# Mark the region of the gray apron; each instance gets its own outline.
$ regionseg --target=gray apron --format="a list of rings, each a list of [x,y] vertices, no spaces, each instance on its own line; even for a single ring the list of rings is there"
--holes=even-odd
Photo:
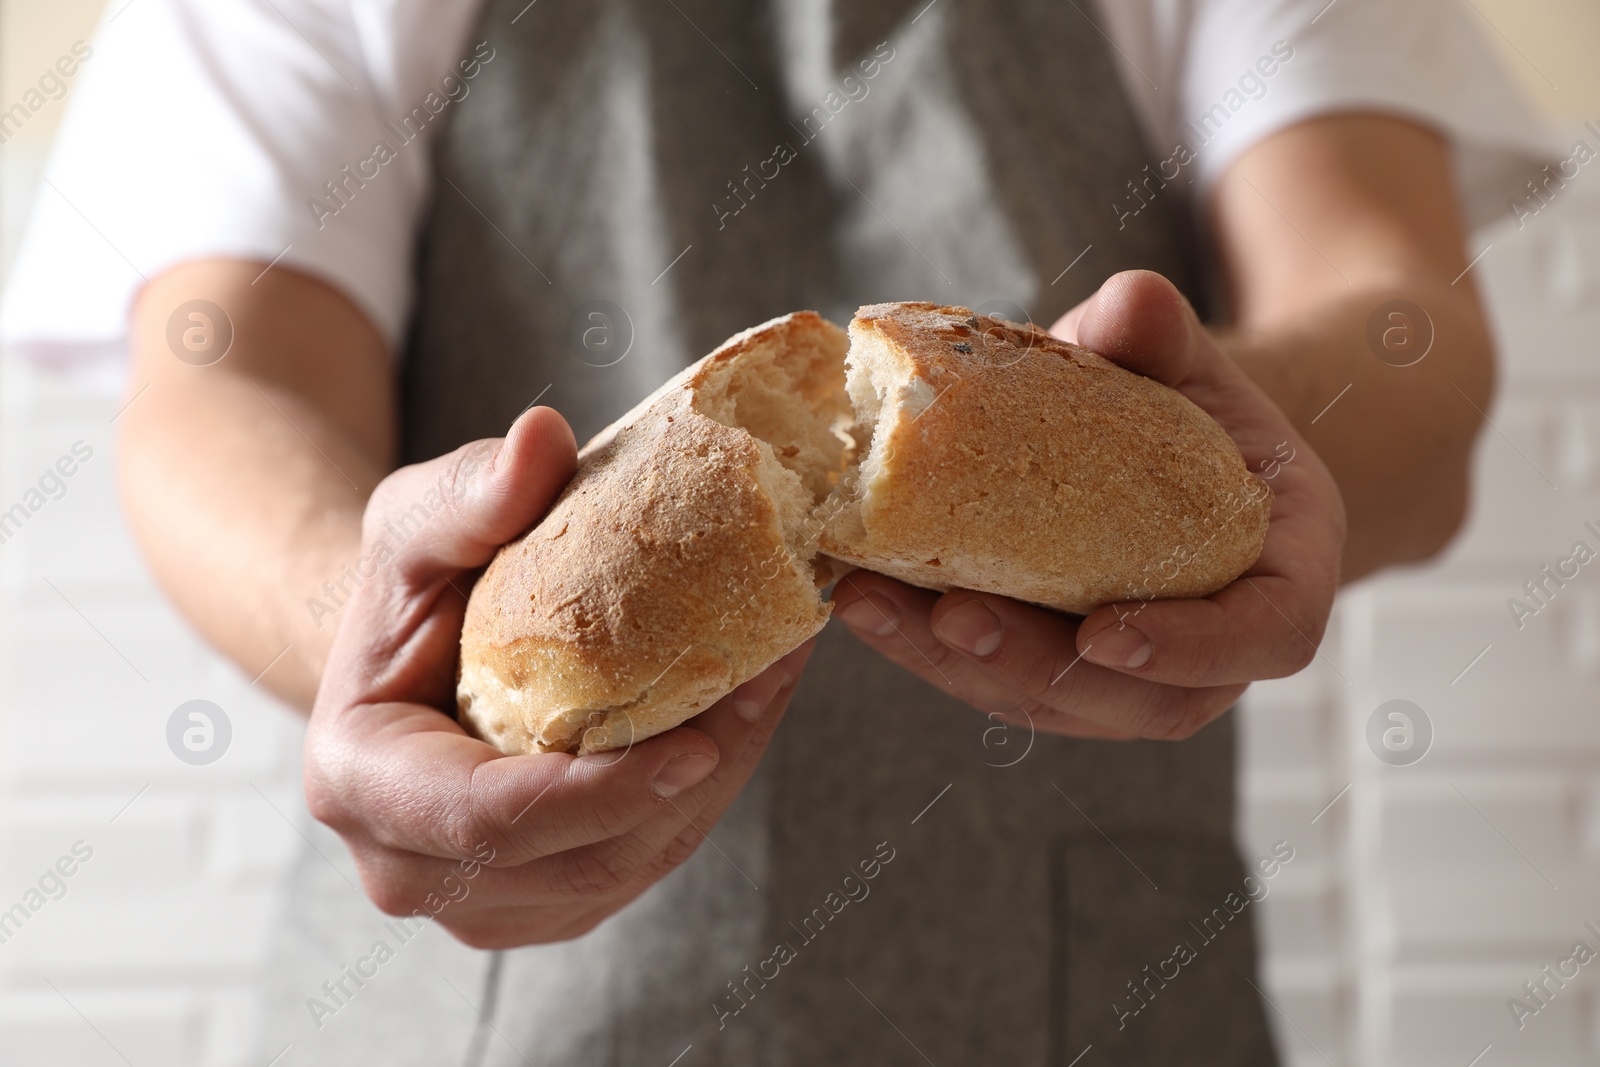
[[[489,954],[463,948],[434,926],[415,934],[332,1013],[307,1007],[323,981],[398,934],[361,897],[344,851],[321,828],[298,873],[263,1051],[288,1063],[620,1065],[1010,1064],[1271,1064],[1274,1060],[1256,991],[1250,908],[1210,940],[1200,927],[1245,879],[1233,845],[1234,734],[1229,716],[1184,743],[1087,743],[1005,727],[885,661],[830,624],[761,769],[692,859],[594,932],[574,942]],[[489,0],[477,36],[496,50],[437,144],[435,197],[421,237],[418,303],[404,370],[405,459],[417,461],[503,430],[534,399],[562,411],[582,441],[734,331],[806,306],[844,323],[861,302],[928,298],[1053,321],[1117,269],[1154,268],[1199,298],[1184,207],[1170,189],[1129,217],[1128,183],[1144,181],[1148,155],[1101,36],[1075,7],[1046,0],[778,0],[768,3],[703,0]],[[1170,981],[1171,961],[1180,942],[1193,956]]]

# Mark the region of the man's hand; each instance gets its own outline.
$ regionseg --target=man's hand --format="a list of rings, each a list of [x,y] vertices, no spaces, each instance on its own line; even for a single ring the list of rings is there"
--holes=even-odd
[[[577,937],[617,911],[688,857],[748,780],[783,714],[810,649],[809,642],[687,724],[618,752],[578,757],[562,754],[509,757],[473,738],[440,709],[454,705],[454,664],[472,572],[546,511],[575,469],[573,433],[555,412],[539,407],[521,417],[503,441],[478,441],[448,456],[397,471],[377,488],[365,514],[363,547],[369,554],[389,524],[421,502],[432,516],[383,562],[346,607],[311,718],[305,753],[306,792],[312,814],[338,831],[353,851],[367,892],[385,913],[433,915],[457,937],[475,948],[501,948]]]
[[[861,638],[895,662],[980,708],[1043,730],[1085,737],[1182,739],[1189,736],[1231,707],[1252,680],[1290,675],[1310,663],[1324,630],[1338,583],[1346,521],[1340,493],[1327,469],[1275,404],[1224,354],[1176,289],[1158,274],[1129,272],[1110,278],[1098,293],[1058,321],[1053,332],[1182,392],[1228,430],[1251,469],[1268,479],[1275,495],[1266,543],[1257,562],[1241,578],[1206,599],[1119,603],[1100,608],[1081,621],[999,596],[958,589],[942,596],[870,572],[855,571],[835,588],[837,613]]]

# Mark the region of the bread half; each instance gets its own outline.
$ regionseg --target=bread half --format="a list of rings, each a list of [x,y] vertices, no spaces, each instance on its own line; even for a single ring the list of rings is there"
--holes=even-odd
[[[575,477],[542,522],[498,553],[471,593],[465,619],[457,699],[462,725],[505,752],[593,752],[625,747],[689,719],[819,631],[830,614],[815,578],[817,526],[810,514],[833,489],[847,461],[849,405],[844,386],[845,332],[812,312],[799,312],[741,333],[680,374],[583,447]]]
[[[1220,589],[1254,563],[1265,537],[1272,496],[1219,425],[1181,394],[1034,328],[925,302],[863,306],[847,334],[812,312],[792,313],[740,334],[677,376],[583,448],[575,478],[540,524],[499,552],[472,592],[466,613],[457,696],[462,725],[507,753],[596,752],[624,747],[686,721],[820,630],[830,613],[818,590],[853,564],[931,589],[972,588],[1082,614],[1108,602],[1203,596]]]
[[[819,542],[824,553],[932,590],[964,588],[993,592],[1068,612],[1085,613],[1109,602],[1205,596],[1222,588],[1255,562],[1264,540],[1272,501],[1269,486],[1249,470],[1227,432],[1182,394],[1036,328],[972,314],[968,309],[917,302],[863,306],[850,326],[848,388],[863,436],[860,463],[848,472]]]

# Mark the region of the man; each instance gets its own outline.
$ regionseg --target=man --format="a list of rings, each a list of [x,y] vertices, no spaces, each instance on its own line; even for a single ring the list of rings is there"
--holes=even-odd
[[[320,857],[301,868],[265,1052],[290,1044],[303,1062],[661,1063],[974,1062],[1272,1063],[1241,897],[1285,859],[1234,856],[1230,707],[1252,680],[1292,674],[1312,660],[1338,583],[1438,552],[1462,520],[1472,444],[1493,391],[1492,349],[1470,275],[1453,181],[1451,134],[1516,142],[1498,87],[1460,72],[1479,56],[1449,8],[1392,16],[1374,2],[1067,6],[1015,3],[529,4],[265,7],[145,0],[123,53],[106,41],[99,78],[188,87],[194,138],[223,160],[192,186],[193,239],[133,238],[143,272],[127,328],[133,363],[121,441],[122,487],[135,533],[165,589],[211,640],[249,671],[311,716],[305,757],[310,811],[342,836],[378,909],[437,920],[459,946],[381,921]],[[919,298],[1024,307],[1063,335],[1181,390],[1220,422],[1277,494],[1266,550],[1247,576],[1207,600],[1113,604],[1080,621],[986,594],[934,594],[860,572],[835,589],[836,627],[687,725],[615,755],[500,757],[448,717],[465,590],[496,547],[537,520],[572,473],[575,445],[732,331],[804,305],[841,319],[859,302]],[[116,109],[104,95],[80,106],[110,138]],[[1450,60],[1404,47],[1406,33],[1465,50]],[[183,174],[179,160],[144,159],[131,180]],[[69,131],[59,167],[88,154],[86,133]]]

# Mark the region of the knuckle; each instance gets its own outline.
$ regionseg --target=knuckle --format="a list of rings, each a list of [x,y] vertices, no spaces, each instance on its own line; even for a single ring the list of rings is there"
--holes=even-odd
[[[308,764],[303,788],[308,810],[313,818],[341,833],[349,827],[347,807],[337,785],[328,779],[324,772]]]
[[[444,814],[445,840],[457,858],[474,857],[489,866],[502,866],[516,861],[512,829],[493,806],[491,797],[485,795],[482,782],[478,777],[483,765],[474,768],[465,790],[456,796]]]
[[[914,668],[924,662],[930,663],[941,677],[956,676],[966,673],[974,667],[971,661],[963,654],[955,651],[941,641],[934,641],[931,648],[923,651],[908,637],[902,635],[901,640],[914,654],[906,659]]]
[[[1187,740],[1194,736],[1205,723],[1204,718],[1191,714],[1178,714],[1158,723],[1153,731],[1146,736],[1153,740],[1176,741]]]
[[[602,897],[621,891],[633,877],[634,872],[610,850],[588,848],[564,854],[558,860],[551,875],[558,895],[583,898]]]
[[[403,485],[408,479],[410,468],[402,467],[383,478],[374,489],[369,498],[363,517],[363,543],[371,543],[383,523],[400,507],[399,502],[403,494]]]
[[[494,455],[496,447],[490,440],[477,440],[462,446],[453,453],[439,485],[443,506],[456,520],[465,522],[470,517],[468,504],[474,493],[478,482]]]
[[[600,913],[575,920],[562,929],[557,937],[551,940],[573,940],[585,936],[598,927],[605,918],[610,917],[605,913]]]
[[[394,878],[363,878],[365,889],[370,900],[379,911],[390,916],[401,916],[408,915],[419,906],[420,900],[414,890]]]
[[[603,797],[594,804],[590,817],[596,830],[607,838],[617,838],[629,832],[638,821],[626,803],[615,797]]]
[[[1317,654],[1317,646],[1309,641],[1298,641],[1288,657],[1289,673],[1294,674],[1306,669],[1315,661]]]
[[[1195,690],[1169,689],[1156,701],[1140,723],[1137,732],[1139,736],[1152,740],[1181,741],[1192,737],[1214,717],[1214,713],[1206,701],[1199,699]]]
[[[500,951],[553,940],[536,927],[525,927],[506,922],[503,918],[442,918],[438,920],[455,939],[470,948],[482,951]]]
[[[1040,702],[1056,688],[1056,680],[1062,676],[1064,668],[1072,662],[1071,658],[1062,661],[1059,656],[1052,653],[1033,658],[1022,670],[1018,689],[1033,702]]]
[[[510,936],[504,929],[494,926],[455,922],[443,923],[449,933],[458,941],[469,948],[481,951],[499,951],[519,946],[520,940]]]
[[[651,883],[663,878],[689,859],[697,851],[700,841],[698,833],[691,829],[687,829],[671,841],[645,865],[645,875]]]
[[[444,813],[443,821],[444,827],[443,840],[452,855],[462,857],[478,854],[486,842],[498,856],[503,850],[503,840],[491,820],[473,806],[474,798],[470,789],[463,799],[465,810],[448,811]]]

